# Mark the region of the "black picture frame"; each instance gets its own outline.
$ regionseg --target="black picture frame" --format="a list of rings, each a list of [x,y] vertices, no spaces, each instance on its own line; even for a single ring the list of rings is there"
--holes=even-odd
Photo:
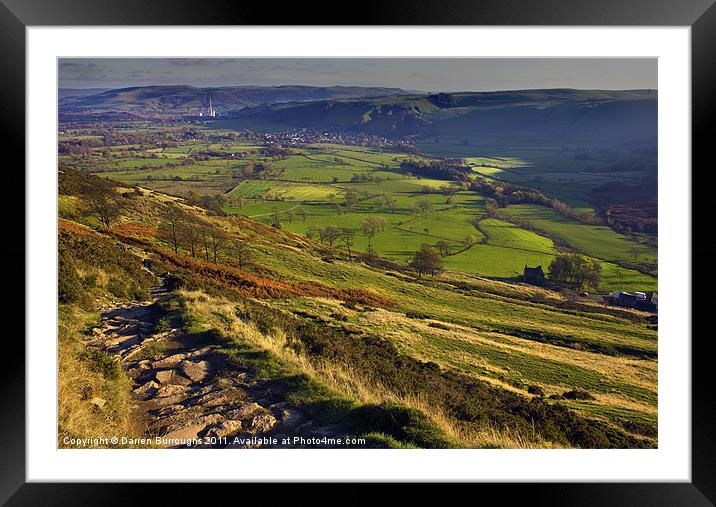
[[[692,232],[707,226],[708,214],[704,204],[713,169],[709,170],[710,137],[706,127],[714,120],[716,89],[716,0],[486,0],[369,1],[351,9],[351,16],[323,15],[318,13],[337,13],[339,5],[319,2],[286,4],[263,2],[240,3],[223,0],[153,0],[114,2],[107,0],[0,0],[0,115],[3,119],[3,145],[10,147],[22,147],[25,136],[25,29],[30,26],[153,25],[318,25],[523,25],[690,26],[692,39],[692,165],[705,165],[699,172],[699,185],[693,185]],[[483,484],[466,486],[477,489],[486,501],[492,494],[522,497],[531,504],[574,505],[712,505],[716,500],[716,450],[712,433],[716,416],[713,400],[709,348],[711,331],[692,335],[692,483]],[[166,504],[174,497],[186,497],[188,485],[142,485],[116,484],[71,484],[25,483],[25,348],[16,333],[14,344],[5,343],[4,354],[13,361],[4,361],[0,423],[1,448],[0,502],[9,505],[125,505],[130,501],[144,503],[160,499]],[[5,188],[24,189],[24,151],[15,148],[19,159],[12,170],[5,170]],[[25,265],[24,241],[16,241],[17,246],[0,249],[5,266]],[[714,248],[704,241],[698,246],[692,245],[692,266],[703,266],[714,257]],[[692,315],[683,315],[686,320],[706,315],[707,298],[697,298],[695,289],[692,294]],[[291,494],[321,494],[314,485],[294,486]],[[242,485],[242,495],[266,494],[266,487]],[[7,226],[16,228],[14,238],[24,237],[24,220]],[[368,500],[372,494],[342,493],[343,498]],[[412,491],[421,494],[422,488],[414,485]],[[213,496],[232,486],[223,485]],[[669,338],[689,340],[686,336]]]

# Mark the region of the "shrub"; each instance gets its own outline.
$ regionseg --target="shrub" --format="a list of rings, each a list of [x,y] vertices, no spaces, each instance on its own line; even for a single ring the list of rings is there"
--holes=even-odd
[[[564,393],[560,396],[564,399],[575,400],[595,400],[595,397],[589,393],[585,391],[579,390],[572,390]]]
[[[545,394],[544,390],[539,386],[530,385],[528,388],[528,393],[537,396],[543,397]]]
[[[87,275],[82,279],[82,284],[86,287],[91,289],[96,287],[98,282],[98,277],[96,273],[92,273]]]
[[[155,334],[162,333],[170,330],[170,325],[169,320],[167,316],[163,316],[157,320],[154,324],[154,328],[153,330]]]
[[[114,381],[119,379],[122,377],[123,373],[120,363],[107,354],[96,350],[89,349],[80,355],[80,359],[86,361],[92,371],[99,373],[106,380]]]
[[[60,246],[58,257],[58,299],[60,303],[75,304],[85,307],[90,303],[90,299],[77,272],[75,262],[69,251]]]

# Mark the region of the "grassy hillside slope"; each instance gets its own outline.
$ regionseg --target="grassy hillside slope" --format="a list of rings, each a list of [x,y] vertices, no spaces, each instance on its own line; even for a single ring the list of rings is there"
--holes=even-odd
[[[656,139],[656,92],[649,90],[615,91],[601,91],[554,89],[499,92],[472,92],[428,95],[396,96],[371,99],[346,99],[315,101],[308,103],[288,103],[250,107],[239,112],[235,119],[229,120],[234,128],[304,128],[358,130],[378,134],[411,134],[491,138],[528,139],[543,141],[616,143],[626,139]],[[217,122],[224,127],[229,123]]]
[[[98,89],[93,93],[80,93],[73,91],[60,92],[60,111],[129,111],[148,112],[152,111],[182,113],[193,111],[198,114],[199,110],[208,106],[211,97],[213,106],[223,112],[248,106],[264,104],[345,98],[358,98],[405,94],[403,90],[395,88],[344,86],[318,87],[314,86],[241,86],[219,87],[197,87],[186,85],[158,85],[111,89]]]
[[[81,237],[100,238],[137,263],[143,256],[151,273],[170,279],[202,330],[230,336],[258,348],[285,365],[302,370],[314,382],[359,406],[398,406],[420,415],[405,427],[434,432],[434,438],[413,438],[376,422],[376,427],[399,445],[444,445],[474,447],[651,447],[656,445],[657,333],[646,315],[584,302],[568,301],[554,292],[452,272],[422,280],[400,266],[379,258],[370,265],[362,256],[350,262],[346,252],[239,216],[223,217],[150,190],[116,186],[113,195],[122,212],[110,228],[100,228],[81,188],[100,181],[75,171],[63,170],[60,174],[61,212],[60,241],[71,260],[62,278],[73,279],[80,295],[90,290],[109,291],[114,299],[140,299],[146,282],[135,285],[124,283],[122,272],[105,266],[121,262],[87,255],[71,247]],[[222,238],[216,260],[201,248],[194,258],[185,244],[174,253],[162,219],[171,201],[181,208],[187,219]],[[251,251],[251,258],[239,261],[238,244]],[[88,303],[81,298],[64,302],[76,309]],[[92,276],[92,263],[106,275]],[[259,333],[244,332],[247,324]]]

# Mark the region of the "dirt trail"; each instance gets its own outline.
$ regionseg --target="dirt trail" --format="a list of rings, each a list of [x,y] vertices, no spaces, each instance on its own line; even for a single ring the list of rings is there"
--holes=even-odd
[[[281,391],[271,380],[255,379],[249,373],[227,364],[223,357],[181,331],[179,322],[170,321],[161,330],[156,328],[163,312],[152,303],[167,295],[167,290],[159,286],[152,288],[152,302],[121,305],[103,313],[98,326],[92,332],[87,345],[112,355],[120,362],[133,383],[133,394],[138,412],[145,423],[147,436],[163,438],[159,445],[167,447],[187,447],[187,440],[194,447],[235,448],[272,447],[306,447],[305,442],[294,441],[292,437],[317,438],[337,436],[341,428],[314,425],[303,412],[290,407]],[[290,445],[286,445],[285,438],[289,438]]]

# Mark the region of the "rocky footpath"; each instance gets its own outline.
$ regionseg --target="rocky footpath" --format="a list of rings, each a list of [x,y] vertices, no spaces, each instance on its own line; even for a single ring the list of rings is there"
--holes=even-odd
[[[271,380],[252,378],[249,372],[237,370],[209,347],[194,343],[182,331],[178,323],[171,322],[157,331],[161,311],[152,303],[167,294],[165,289],[157,287],[152,290],[153,302],[117,306],[103,313],[98,326],[91,331],[87,346],[111,355],[120,363],[132,381],[136,408],[146,427],[146,433],[159,447],[210,447],[214,448],[293,447],[307,447],[308,440],[342,436],[341,428],[315,425],[303,412],[291,407],[280,390],[275,389]]]

